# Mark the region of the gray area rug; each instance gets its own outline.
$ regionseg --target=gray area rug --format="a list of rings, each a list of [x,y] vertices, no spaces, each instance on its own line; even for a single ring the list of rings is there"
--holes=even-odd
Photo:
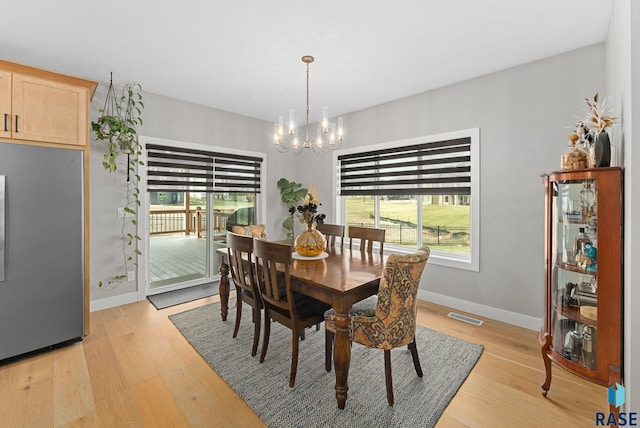
[[[232,339],[235,316],[235,299],[230,299],[228,320],[224,323],[220,317],[219,303],[215,303],[170,316],[171,320],[185,337],[210,365],[245,401],[269,427],[432,427],[478,360],[484,347],[422,327],[418,327],[416,337],[424,378],[417,378],[409,350],[405,347],[392,350],[392,368],[395,402],[394,406],[388,406],[385,389],[383,352],[353,343],[348,397],[344,411],[338,409],[335,397],[335,373],[324,371],[324,330],[306,329],[306,339],[300,343],[299,365],[294,389],[288,386],[291,357],[291,331],[277,323],[272,324],[269,348],[264,363],[259,363],[260,347],[255,358],[250,355],[253,332],[249,308],[245,306],[240,330],[236,339]]]
[[[184,303],[215,295],[219,293],[219,286],[218,282],[214,282],[172,291],[149,296],[147,298],[158,310]]]

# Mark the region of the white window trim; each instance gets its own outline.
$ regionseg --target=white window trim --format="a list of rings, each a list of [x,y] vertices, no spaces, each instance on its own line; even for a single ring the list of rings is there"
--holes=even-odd
[[[480,208],[480,128],[468,129],[408,139],[338,150],[332,152],[332,186],[334,190],[335,210],[335,217],[340,223],[345,223],[345,215],[342,199],[339,195],[339,183],[338,156],[343,155],[379,149],[382,147],[391,148],[467,137],[471,139],[471,212],[470,223],[471,235],[470,256],[457,257],[452,253],[445,253],[432,250],[429,260],[432,264],[479,272]],[[408,248],[385,244],[385,252],[410,253]]]

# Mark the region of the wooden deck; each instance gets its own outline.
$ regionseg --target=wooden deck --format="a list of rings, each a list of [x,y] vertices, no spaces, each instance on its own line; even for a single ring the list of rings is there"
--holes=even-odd
[[[206,249],[206,237],[198,238],[194,235],[187,236],[183,235],[153,235],[150,239],[150,279],[151,289],[180,282],[207,277],[208,257]],[[225,245],[218,241],[214,241],[214,248],[210,249],[210,254],[215,254],[215,249]],[[214,274],[218,273],[218,259],[214,256]]]

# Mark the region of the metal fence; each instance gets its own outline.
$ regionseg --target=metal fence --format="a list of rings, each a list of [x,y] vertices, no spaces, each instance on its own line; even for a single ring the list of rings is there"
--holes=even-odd
[[[427,245],[469,246],[470,242],[470,227],[424,226],[423,226],[422,231],[422,244]],[[408,224],[392,224],[386,223],[379,226],[386,230],[385,237],[385,242],[394,244],[405,245],[417,245],[417,237],[418,229],[416,225]],[[348,226],[352,226],[375,227],[373,223],[349,223]]]

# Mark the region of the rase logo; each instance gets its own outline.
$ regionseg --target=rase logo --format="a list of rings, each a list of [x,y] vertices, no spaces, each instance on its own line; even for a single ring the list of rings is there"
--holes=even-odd
[[[617,418],[615,413],[611,412],[607,414],[603,412],[596,412],[595,419],[595,426],[638,426],[637,417],[637,412],[619,412]],[[625,390],[623,386],[616,383],[615,385],[608,388],[608,403],[618,408],[624,404],[625,400]]]

